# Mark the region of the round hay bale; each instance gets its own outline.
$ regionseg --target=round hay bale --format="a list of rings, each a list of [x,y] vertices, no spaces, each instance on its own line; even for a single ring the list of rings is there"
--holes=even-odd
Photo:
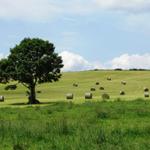
[[[98,89],[103,90],[104,90],[104,87],[101,87]]]
[[[66,94],[66,99],[73,99],[74,97],[75,96],[71,93],[67,93],[69,94]]]
[[[126,85],[126,81],[121,81],[122,86],[123,85]]]
[[[110,98],[109,94],[105,93],[102,94],[102,99],[105,100],[110,99]]]
[[[92,93],[85,93],[85,99],[92,99],[93,96]]]
[[[147,92],[145,92],[144,95],[144,97],[147,97],[145,98],[149,97],[149,93]]]
[[[149,92],[149,89],[146,87],[144,87],[144,92]]]
[[[120,91],[120,95],[125,95],[125,92],[124,91]]]
[[[89,90],[94,91],[95,91],[97,90],[93,87]]]
[[[101,83],[97,82],[96,81],[96,85],[99,85]]]
[[[111,77],[107,77],[107,80],[110,81],[112,80]]]
[[[74,88],[75,87],[78,87],[78,84],[77,83],[73,83]]]
[[[4,96],[0,96],[0,102],[4,102]]]

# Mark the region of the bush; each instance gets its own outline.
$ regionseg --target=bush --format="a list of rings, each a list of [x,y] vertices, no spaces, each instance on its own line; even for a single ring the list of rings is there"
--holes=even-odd
[[[105,100],[110,99],[110,98],[109,94],[105,93],[103,94],[102,95],[102,99]]]
[[[16,84],[12,85],[7,85],[5,88],[5,90],[16,90],[17,86]]]

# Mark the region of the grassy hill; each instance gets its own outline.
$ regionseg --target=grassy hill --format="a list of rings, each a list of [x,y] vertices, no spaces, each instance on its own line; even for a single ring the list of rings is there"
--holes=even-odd
[[[26,89],[22,85],[18,85],[18,89],[14,91],[8,91],[4,90],[5,85],[0,85],[0,95],[4,95],[6,97],[6,101],[0,103],[0,149],[5,150],[101,150],[146,150],[150,149],[150,103],[148,99],[144,100],[143,93],[143,87],[147,87],[150,88],[149,81],[150,83],[150,72],[146,71],[85,71],[83,72],[76,72],[64,73],[60,81],[60,82],[49,84],[43,84],[38,86],[37,89],[43,93],[38,93],[38,99],[42,102],[47,102],[46,106],[40,105],[33,106],[31,105],[24,107],[25,106],[20,104],[23,102],[27,102],[27,98],[25,94]],[[96,92],[93,92],[94,100],[86,101],[84,99],[84,93],[90,91],[90,87],[96,87]],[[69,92],[75,93],[75,98],[74,102],[69,101],[68,104],[64,96]],[[111,97],[110,101],[101,101],[100,95],[104,92],[108,93]],[[119,93],[120,90],[125,90],[126,94],[125,96],[120,96]],[[100,91],[99,87],[104,85],[105,91]],[[123,80],[127,81],[127,85],[122,85],[121,82]],[[78,83],[80,87],[73,87],[73,83]],[[15,103],[19,103],[16,107],[11,108],[8,106],[14,106]],[[107,77],[111,77],[112,81],[107,81]],[[95,85],[96,82],[100,82],[100,85]],[[118,97],[121,97],[121,100],[117,100]],[[5,109],[1,107],[5,105]],[[122,101],[124,100],[131,100],[129,101]]]
[[[59,82],[42,84],[37,86],[37,91],[41,91],[41,93],[37,93],[37,95],[38,99],[42,102],[61,101],[65,101],[66,99],[65,97],[66,93],[70,92],[74,94],[75,98],[74,99],[76,103],[79,103],[84,102],[84,96],[85,92],[90,92],[90,87],[95,87],[97,92],[93,92],[94,98],[94,100],[100,100],[101,98],[101,94],[105,92],[109,94],[112,100],[116,98],[120,97],[125,100],[130,100],[135,99],[140,97],[144,97],[143,92],[143,88],[146,87],[150,88],[150,71],[84,71],[82,72],[71,72],[63,73],[62,77]],[[0,95],[4,95],[6,100],[4,103],[1,103],[1,106],[13,103],[26,102],[27,102],[27,97],[25,91],[27,90],[22,85],[18,84],[18,86],[17,90],[13,91],[8,91],[4,90],[5,85],[0,84]],[[120,90],[124,90],[126,93],[126,95],[122,96],[119,95]],[[104,91],[100,91],[98,87],[102,86],[106,89]],[[124,80],[128,83],[126,85],[122,85],[120,82]],[[78,83],[79,87],[73,87],[73,83]],[[111,81],[107,81],[107,77],[111,77],[112,79]],[[96,82],[100,82],[100,85],[95,85]],[[14,83],[9,83],[12,84]]]

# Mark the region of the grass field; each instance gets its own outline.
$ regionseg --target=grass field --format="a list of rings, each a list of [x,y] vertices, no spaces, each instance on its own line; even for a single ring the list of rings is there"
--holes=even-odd
[[[0,102],[0,150],[135,150],[150,150],[150,102],[148,98],[144,98],[143,93],[143,88],[146,87],[150,88],[150,71],[85,71],[83,72],[76,72],[64,73],[60,81],[56,83],[38,85],[37,90],[42,91],[37,95],[38,99],[44,104],[36,105],[23,105],[27,102],[27,98],[25,94],[26,89],[23,86],[19,84],[17,90],[13,91],[8,91],[4,90],[5,85],[0,85],[0,95],[5,95],[5,102]],[[93,92],[94,100],[84,100],[84,92],[89,92],[91,87],[95,87],[97,92]],[[105,92],[111,96],[111,99],[103,102],[100,95]],[[75,97],[73,101],[66,100],[65,95],[69,92],[74,93]],[[126,94],[125,96],[119,96],[119,90],[125,90]],[[100,92],[99,88],[100,86],[104,86],[105,90]],[[123,80],[127,81],[127,85],[122,85],[121,82]],[[78,83],[80,87],[73,87],[73,83]],[[106,77],[111,77],[113,81],[107,81]],[[95,85],[96,82],[100,82],[100,85]]]
[[[101,98],[101,94],[105,92],[109,94],[111,96],[111,100],[115,99],[119,97],[120,97],[125,100],[131,100],[137,98],[144,98],[143,90],[144,86],[150,88],[150,71],[85,71],[83,72],[77,72],[63,73],[62,77],[59,82],[42,84],[37,86],[37,90],[40,90],[42,93],[37,94],[38,99],[42,102],[46,102],[65,101],[66,99],[65,97],[66,93],[70,92],[74,94],[75,98],[75,100],[74,98],[75,103],[80,103],[84,102],[84,96],[85,92],[89,92],[91,87],[95,87],[97,92],[93,92],[94,97],[94,101],[100,100]],[[5,97],[5,101],[4,103],[0,103],[0,106],[6,106],[14,103],[18,103],[27,102],[26,92],[25,94],[26,88],[19,84],[17,90],[13,91],[5,91],[4,89],[5,85],[0,84],[0,95],[4,95]],[[120,96],[119,94],[120,90],[124,90],[127,94],[124,96]],[[105,90],[100,92],[99,88],[100,86],[104,86]],[[73,87],[72,84],[74,83],[78,83],[80,87]],[[120,83],[124,79],[127,83],[127,85],[123,85]],[[106,78],[111,76],[112,80],[113,81],[107,81]],[[95,84],[97,81],[101,83],[97,87]]]
[[[150,101],[146,101],[139,99],[134,101],[94,102],[86,102],[81,104],[77,104],[60,102],[54,102],[47,106],[38,106],[34,107],[30,106],[23,108],[0,108],[0,142],[1,140],[0,149],[3,150],[149,150],[150,148]]]

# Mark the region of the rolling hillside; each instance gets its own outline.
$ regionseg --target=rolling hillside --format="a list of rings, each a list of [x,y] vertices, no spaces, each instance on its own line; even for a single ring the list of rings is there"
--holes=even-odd
[[[125,100],[130,100],[135,99],[140,97],[144,97],[143,92],[143,88],[146,87],[150,88],[150,72],[148,71],[85,71],[81,72],[71,72],[63,73],[62,77],[59,82],[42,84],[37,86],[37,91],[41,91],[41,93],[37,93],[37,97],[41,102],[62,101],[66,100],[65,95],[70,92],[74,94],[74,98],[75,102],[79,103],[84,101],[84,96],[85,92],[90,92],[90,87],[95,87],[97,91],[93,92],[92,92],[94,97],[92,98],[95,100],[100,100],[101,98],[101,94],[105,92],[109,94],[112,100],[116,98],[120,97]],[[6,85],[1,84],[0,87],[0,95],[4,95],[5,97],[5,102],[0,104],[3,105],[20,102],[27,102],[26,89],[22,85],[18,84],[18,86],[17,90],[13,91],[8,91],[4,90],[4,89]],[[120,90],[124,90],[126,93],[126,95],[122,96],[119,95]],[[103,91],[99,90],[99,86],[102,86],[106,89]],[[120,81],[126,81],[127,83],[126,85],[122,85]],[[73,83],[78,83],[78,87],[73,87]],[[107,80],[107,77],[111,77],[112,80],[110,81]],[[97,82],[101,83],[99,84],[101,85],[95,85],[96,81]],[[13,83],[8,83],[11,84],[15,84]]]

